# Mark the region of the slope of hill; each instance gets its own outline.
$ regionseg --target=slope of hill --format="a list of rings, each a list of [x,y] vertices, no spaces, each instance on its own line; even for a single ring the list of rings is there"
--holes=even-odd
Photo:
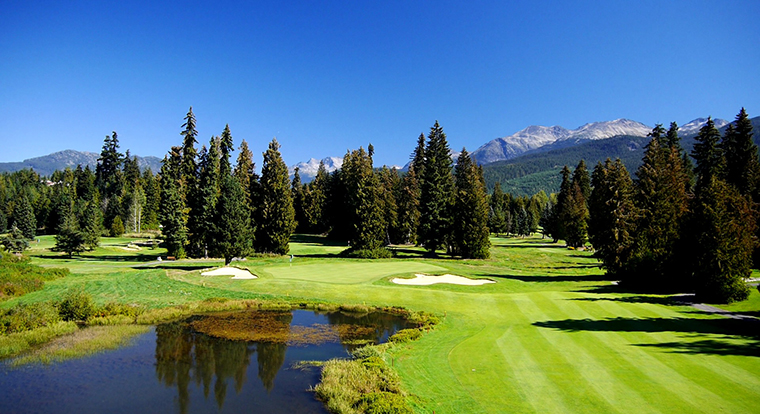
[[[64,150],[47,155],[28,159],[21,162],[16,162],[0,163],[0,173],[5,172],[13,172],[25,169],[32,169],[39,174],[43,176],[48,176],[57,170],[63,170],[67,167],[74,169],[79,165],[85,166],[89,165],[91,169],[95,169],[99,155],[98,153],[70,150]],[[157,157],[153,156],[143,157],[138,156],[138,165],[143,169],[150,167],[155,174],[161,168],[161,160]]]

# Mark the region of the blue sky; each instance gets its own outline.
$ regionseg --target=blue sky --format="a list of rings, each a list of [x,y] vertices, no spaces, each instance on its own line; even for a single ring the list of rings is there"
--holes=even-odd
[[[375,164],[404,165],[421,132],[426,133],[437,119],[444,128],[452,148],[474,150],[487,141],[513,133],[529,125],[559,125],[572,129],[589,122],[628,118],[647,124],[687,121],[708,115],[731,120],[743,105],[752,117],[760,115],[760,1],[504,1],[484,2],[410,1],[178,2],[28,1],[0,0],[0,161],[17,161],[66,149],[100,152],[105,135],[117,130],[122,150],[130,149],[133,154],[163,156],[172,145],[179,145],[182,120],[191,105],[196,115],[201,145],[229,124],[237,147],[244,138],[253,151],[258,165],[269,141],[276,136],[288,165],[314,157],[338,156],[371,142],[376,149]]]

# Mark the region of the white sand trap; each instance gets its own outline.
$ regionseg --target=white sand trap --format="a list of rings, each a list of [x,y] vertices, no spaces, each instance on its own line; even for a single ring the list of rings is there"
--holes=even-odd
[[[200,273],[204,276],[234,276],[230,279],[256,279],[257,277],[247,270],[233,267],[223,267],[215,270]]]
[[[416,274],[414,279],[393,278],[390,282],[402,285],[424,285],[424,286],[441,283],[464,285],[481,285],[491,283],[495,283],[495,281],[483,279],[478,279],[476,280],[448,274],[440,276],[433,276],[420,274]]]

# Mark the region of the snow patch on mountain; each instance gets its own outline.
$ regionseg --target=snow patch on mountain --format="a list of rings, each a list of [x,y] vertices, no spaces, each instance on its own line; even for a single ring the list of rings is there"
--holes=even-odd
[[[312,158],[305,162],[300,162],[292,166],[289,170],[290,177],[295,174],[295,168],[299,168],[299,175],[302,179],[307,178],[312,178],[316,177],[319,168],[320,162],[324,163],[327,172],[329,173],[341,168],[344,159],[340,157],[327,157],[320,160]]]
[[[603,139],[621,135],[646,136],[652,128],[638,122],[626,119],[619,119],[612,121],[597,122],[586,124],[573,130],[569,130],[560,126],[530,126],[512,135],[490,141],[473,152],[473,156],[479,164],[484,164],[514,158],[527,152],[535,150],[554,144],[568,141],[575,142]]]
[[[679,134],[681,137],[698,133],[700,129],[704,126],[707,121],[707,118],[697,118],[679,127]],[[722,119],[713,119],[716,128],[721,128],[727,125],[729,121]],[[663,126],[667,129],[667,126]]]

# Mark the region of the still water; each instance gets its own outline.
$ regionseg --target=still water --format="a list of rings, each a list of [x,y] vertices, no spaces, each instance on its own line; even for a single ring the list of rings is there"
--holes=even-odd
[[[46,365],[37,365],[15,368],[0,363],[0,413],[257,413],[326,413],[324,406],[306,389],[318,383],[320,374],[317,368],[298,369],[291,366],[298,361],[321,360],[348,356],[349,351],[362,342],[379,343],[405,325],[403,319],[392,315],[377,313],[361,316],[339,313],[329,314],[299,310],[282,312],[269,311],[241,312],[197,316],[181,322],[159,325],[147,333],[136,338],[132,345],[81,359]]]

